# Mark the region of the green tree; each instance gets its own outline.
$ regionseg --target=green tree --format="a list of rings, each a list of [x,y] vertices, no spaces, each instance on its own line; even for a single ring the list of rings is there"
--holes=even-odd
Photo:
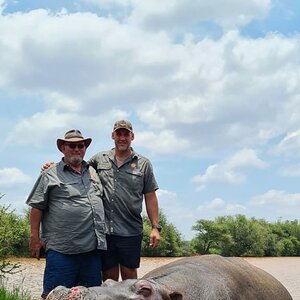
[[[250,225],[247,219],[244,215],[238,215],[234,217],[231,216],[227,217],[227,221],[229,229],[229,231],[232,236],[234,242],[231,251],[231,255],[236,256],[242,256],[249,249],[251,244],[250,237],[251,230]]]
[[[192,249],[197,253],[201,254],[214,253],[220,254],[224,256],[277,256],[281,255],[288,256],[295,256],[300,254],[300,226],[297,220],[284,222],[278,221],[274,224],[266,222],[265,220],[252,218],[248,219],[243,215],[237,215],[235,216],[225,216],[217,217],[214,221],[208,220],[198,220],[196,224],[192,229],[198,231],[197,236],[192,240],[191,245]]]
[[[277,235],[272,232],[269,232],[271,233],[267,236],[266,241],[265,256],[279,256],[282,250],[281,249],[279,244],[278,243],[277,239]]]
[[[222,242],[232,239],[228,234],[228,230],[226,224],[218,223],[214,221],[201,219],[196,222],[196,225],[193,226],[192,229],[198,232],[196,236],[191,243],[192,248],[196,253],[201,254],[207,254],[212,253],[219,254],[221,253],[220,246]]]
[[[162,210],[160,210],[159,217],[159,222],[162,227],[160,234],[160,242],[159,247],[154,249],[149,246],[149,237],[152,227],[149,220],[147,216],[143,216],[143,220],[144,232],[142,244],[142,256],[158,257],[163,256],[172,257],[181,256],[187,252],[186,245],[182,240],[181,234],[178,231],[173,224],[169,223],[165,215]]]
[[[0,206],[0,225],[1,223],[0,230],[0,278],[5,276],[7,274],[11,274],[17,272],[20,264],[11,263],[7,258],[13,254],[14,248],[19,241],[18,235],[19,233],[19,228],[18,224],[19,220],[15,213],[9,210],[9,206]],[[0,193],[0,199],[2,199],[4,195]]]
[[[300,225],[298,222],[298,220],[281,222],[279,219],[278,221],[271,225],[272,233],[275,237],[275,243],[276,251],[275,251],[277,256],[300,256]]]
[[[267,247],[266,242],[267,238],[270,233],[270,228],[267,223],[263,220],[257,220],[253,218],[252,217],[249,221],[249,235],[248,239],[249,243],[250,244],[248,249],[245,249],[245,252],[241,255],[246,256],[264,256]]]

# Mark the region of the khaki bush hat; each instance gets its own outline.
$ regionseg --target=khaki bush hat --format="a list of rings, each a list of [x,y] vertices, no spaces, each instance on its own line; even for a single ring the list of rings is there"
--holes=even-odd
[[[61,151],[61,147],[64,143],[68,142],[69,143],[80,142],[84,142],[86,148],[89,146],[92,140],[91,138],[84,138],[79,130],[75,129],[74,129],[67,131],[62,139],[57,139],[57,146],[60,151]]]
[[[133,132],[132,124],[127,120],[118,120],[120,121],[116,121],[113,128],[113,131],[115,131],[119,129],[125,129],[131,132]]]

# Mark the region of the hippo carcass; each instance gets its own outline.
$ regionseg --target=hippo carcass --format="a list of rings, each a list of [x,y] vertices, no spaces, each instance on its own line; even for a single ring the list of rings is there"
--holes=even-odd
[[[194,257],[184,258],[160,267],[146,274],[143,278],[135,280],[134,279],[117,282],[110,280],[105,281],[101,287],[83,288],[85,287],[76,287],[72,289],[68,289],[60,286],[56,288],[48,295],[47,300],[73,300],[77,299],[88,300],[155,300],[232,300],[292,300],[292,298],[284,286],[276,279],[266,272],[250,264],[241,258],[233,257],[223,257],[216,255],[204,255]]]

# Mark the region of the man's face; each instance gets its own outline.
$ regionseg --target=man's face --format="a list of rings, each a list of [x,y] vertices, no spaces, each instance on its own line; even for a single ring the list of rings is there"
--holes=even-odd
[[[115,142],[115,146],[117,150],[122,151],[127,151],[129,148],[130,150],[131,142],[134,138],[134,134],[128,130],[126,129],[122,129],[122,128],[117,130],[112,133],[112,138]]]
[[[76,142],[72,143],[64,143],[61,147],[61,149],[64,155],[64,159],[65,163],[69,164],[76,167],[80,165],[82,163],[86,150],[85,144],[82,142]]]

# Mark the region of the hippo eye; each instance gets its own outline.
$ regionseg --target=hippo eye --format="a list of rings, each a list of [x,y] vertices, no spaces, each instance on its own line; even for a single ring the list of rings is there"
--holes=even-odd
[[[140,288],[138,291],[137,289],[137,294],[140,295],[144,296],[145,297],[150,297],[152,293],[152,292],[151,288],[147,287],[144,287]]]

